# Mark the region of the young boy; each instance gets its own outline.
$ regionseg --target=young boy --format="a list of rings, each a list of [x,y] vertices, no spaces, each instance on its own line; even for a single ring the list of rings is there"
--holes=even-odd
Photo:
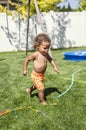
[[[35,38],[34,43],[34,49],[36,49],[36,52],[33,53],[26,58],[24,62],[23,69],[23,73],[26,77],[27,73],[27,67],[29,62],[32,61],[33,61],[33,70],[31,74],[31,76],[33,83],[32,87],[27,89],[27,92],[30,97],[31,95],[31,94],[36,88],[38,91],[38,95],[40,102],[44,105],[46,105],[46,102],[44,96],[44,82],[43,84],[44,78],[44,74],[46,70],[47,66],[47,59],[50,62],[57,74],[58,73],[59,75],[59,70],[54,60],[49,54],[50,53],[48,53],[51,41],[49,37],[47,37],[49,36],[43,33],[40,33],[42,34],[38,34]]]

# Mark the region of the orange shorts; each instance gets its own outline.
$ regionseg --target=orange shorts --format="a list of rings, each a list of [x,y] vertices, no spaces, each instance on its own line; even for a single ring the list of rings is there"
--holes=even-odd
[[[34,85],[38,90],[44,90],[44,75],[42,73],[38,73],[34,71],[31,73],[31,77]]]

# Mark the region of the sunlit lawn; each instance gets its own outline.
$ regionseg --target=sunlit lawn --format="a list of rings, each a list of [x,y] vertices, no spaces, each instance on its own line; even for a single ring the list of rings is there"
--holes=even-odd
[[[67,51],[80,50],[85,50],[86,48],[72,48],[70,49],[64,49],[52,50],[52,54],[60,70],[60,74],[58,75],[54,72],[53,68],[49,63],[45,75],[45,94],[48,105],[45,106],[41,105],[37,96],[37,90],[33,92],[33,94],[31,98],[28,97],[26,93],[26,88],[31,86],[32,84],[31,78],[30,76],[32,68],[32,62],[29,64],[28,69],[28,74],[26,78],[22,74],[22,70],[23,64],[25,57],[26,57],[25,52],[16,52],[0,53],[0,112],[7,110],[9,111],[1,116],[0,114],[0,130],[86,130],[86,69],[82,69],[86,66],[86,61],[77,62],[64,60],[64,57],[63,52]],[[74,79],[74,83],[69,91],[59,98],[57,98],[58,95],[64,93],[69,87],[71,83],[71,78],[72,74],[78,70],[81,69],[81,71],[75,75]],[[33,52],[29,52],[28,55],[31,53]]]

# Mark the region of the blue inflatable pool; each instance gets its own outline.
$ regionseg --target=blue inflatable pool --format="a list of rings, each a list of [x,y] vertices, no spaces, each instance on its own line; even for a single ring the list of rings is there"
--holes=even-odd
[[[79,61],[86,60],[86,50],[82,50],[78,51],[74,51],[66,52],[63,53],[65,58],[64,59],[68,60]]]

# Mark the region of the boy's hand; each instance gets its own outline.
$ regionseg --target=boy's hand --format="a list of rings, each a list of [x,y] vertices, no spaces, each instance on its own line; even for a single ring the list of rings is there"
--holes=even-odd
[[[27,70],[23,71],[23,75],[26,76],[27,75],[27,71],[25,71]]]
[[[58,74],[60,73],[58,69],[56,68],[53,69],[56,71],[57,75]]]

